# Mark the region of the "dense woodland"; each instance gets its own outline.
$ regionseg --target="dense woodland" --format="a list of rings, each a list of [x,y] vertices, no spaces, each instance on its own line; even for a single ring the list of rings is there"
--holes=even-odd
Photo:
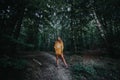
[[[4,0],[0,0],[0,42],[1,46],[0,48],[1,52],[7,53],[19,51],[24,50],[32,50],[49,51],[53,51],[54,40],[55,41],[57,37],[58,36],[59,36],[63,39],[65,46],[65,51],[73,51],[77,53],[78,53],[82,50],[89,49],[96,49],[100,48],[103,49],[107,49],[108,51],[112,51],[111,54],[118,52],[120,48],[120,22],[119,24],[120,18],[120,7],[119,5],[120,1],[118,0],[108,0],[110,1],[104,0],[33,0]]]

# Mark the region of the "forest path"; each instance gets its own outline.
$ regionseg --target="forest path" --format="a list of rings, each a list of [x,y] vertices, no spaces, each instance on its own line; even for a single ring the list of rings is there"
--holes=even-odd
[[[27,68],[27,74],[26,79],[29,80],[70,80],[72,79],[70,74],[69,67],[68,69],[66,68],[61,60],[59,60],[59,67],[56,67],[55,58],[55,56],[50,53],[44,52],[36,52],[38,53],[33,53],[33,55],[28,55],[25,57],[29,59],[28,66],[29,64],[29,68]]]

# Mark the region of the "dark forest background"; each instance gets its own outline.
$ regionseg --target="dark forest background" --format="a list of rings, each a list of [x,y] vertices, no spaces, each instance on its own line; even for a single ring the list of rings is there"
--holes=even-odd
[[[112,54],[118,53],[120,49],[120,22],[119,24],[120,18],[120,11],[119,0],[108,0],[110,1],[104,0],[33,0],[4,0],[0,0],[0,42],[1,46],[0,48],[1,54],[4,53],[10,54],[12,51],[11,55],[17,51],[30,50],[50,51],[54,51],[53,50],[54,41],[56,40],[57,36],[61,36],[64,42],[65,46],[65,51],[73,51],[77,53],[82,50],[89,49],[104,49],[108,50]]]

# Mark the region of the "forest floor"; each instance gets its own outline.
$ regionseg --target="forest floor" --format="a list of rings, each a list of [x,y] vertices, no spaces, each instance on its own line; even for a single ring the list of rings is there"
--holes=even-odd
[[[16,69],[11,68],[11,66],[8,68],[0,69],[0,80],[120,80],[120,75],[119,77],[120,71],[120,59],[114,59],[109,57],[98,55],[91,54],[91,53],[100,54],[93,51],[88,51],[84,52],[80,55],[75,55],[77,54],[71,55],[67,54],[69,53],[64,53],[66,54],[65,57],[67,62],[69,66],[69,68],[65,68],[65,67],[62,61],[60,60],[59,60],[60,62],[59,67],[56,67],[55,58],[55,54],[51,52],[44,52],[36,51],[34,52],[24,52],[16,58],[16,61],[12,60],[12,61],[17,64],[14,64]],[[3,60],[5,64],[5,62],[7,60]],[[9,62],[9,64],[11,63],[12,65],[12,62]],[[24,66],[26,67],[21,67]]]
[[[91,51],[85,51],[81,52],[81,55],[73,55],[68,57],[70,58],[67,58],[67,60],[69,64],[70,66],[71,64],[72,80],[120,80],[120,58],[117,57],[117,58],[110,57],[108,53],[106,55],[103,51],[97,50],[93,50],[95,51],[89,50]]]
[[[63,63],[62,63],[60,59],[59,61],[59,67],[56,66],[55,57],[56,56],[51,53],[43,52],[24,52],[24,54],[23,52],[21,56],[20,54],[17,58],[17,59],[21,59],[22,57],[23,62],[22,60],[22,64],[25,63],[26,63],[25,68],[17,70],[17,71],[10,68],[11,69],[7,69],[4,73],[3,71],[4,74],[1,73],[3,70],[0,69],[1,72],[0,72],[2,76],[0,76],[1,77],[0,80],[69,80],[73,79],[71,78],[69,69],[65,67]],[[20,63],[19,61],[17,65],[19,65],[18,67],[19,69],[19,66],[22,66],[18,64]]]
[[[65,68],[65,66],[61,62],[60,60],[60,64],[58,68],[56,65],[55,60],[55,56],[50,54],[51,53],[43,52],[38,52],[38,54],[36,55],[29,55],[26,57],[30,57],[32,58],[29,63],[29,68],[27,68],[27,76],[26,76],[27,78],[25,79],[30,80],[71,80],[70,72],[69,69]]]

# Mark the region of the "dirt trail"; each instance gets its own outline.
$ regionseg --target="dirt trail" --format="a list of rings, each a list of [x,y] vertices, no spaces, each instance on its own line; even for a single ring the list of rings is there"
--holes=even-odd
[[[39,55],[29,55],[29,57],[31,57],[28,64],[29,66],[29,68],[27,70],[27,74],[26,79],[29,80],[71,80],[70,72],[68,68],[67,70],[61,60],[59,60],[60,64],[59,63],[59,67],[56,67],[55,58],[55,56],[49,53],[44,52],[40,52]]]

